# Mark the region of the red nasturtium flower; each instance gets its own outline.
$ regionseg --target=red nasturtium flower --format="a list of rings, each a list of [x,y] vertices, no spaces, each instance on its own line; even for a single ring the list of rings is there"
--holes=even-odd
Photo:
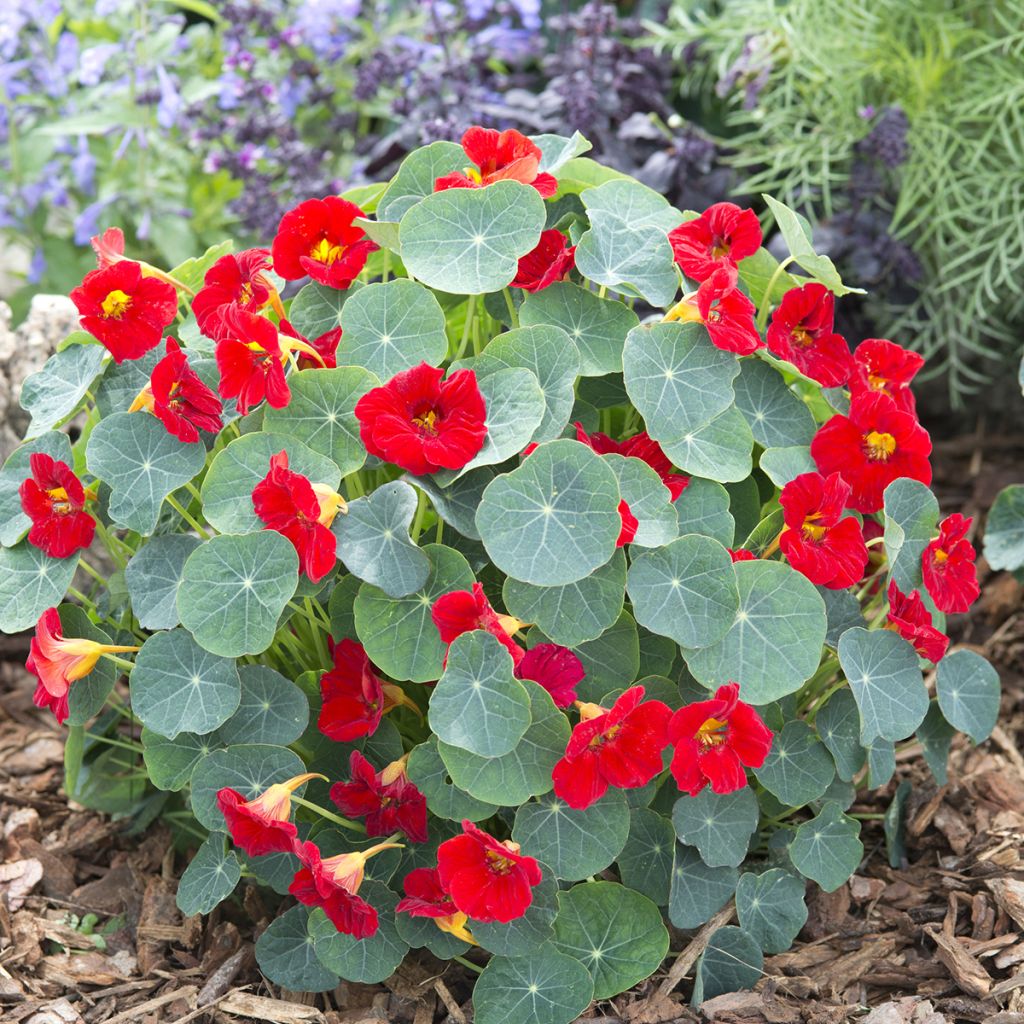
[[[914,413],[917,406],[910,386],[913,379],[924,364],[924,358],[917,353],[907,350],[887,339],[866,339],[858,345],[854,353],[850,387],[853,394],[861,392],[878,391],[888,395],[903,412]]]
[[[704,323],[711,341],[719,349],[741,355],[748,355],[762,347],[763,343],[755,323],[755,305],[739,288],[736,266],[724,262],[701,283],[695,295],[683,299],[666,315],[665,320]]]
[[[401,844],[381,843],[364,850],[323,858],[319,848],[312,842],[294,843],[293,851],[302,865],[289,887],[289,892],[305,905],[320,907],[339,931],[359,939],[370,937],[376,933],[379,922],[376,910],[357,894],[364,878],[366,861],[376,854],[388,849],[399,848]]]
[[[175,339],[168,337],[166,341],[166,354],[154,367],[149,381],[132,403],[129,413],[144,409],[154,414],[163,424],[169,433],[186,443],[193,443],[199,440],[201,430],[216,433],[221,429],[223,408],[222,401],[201,379],[189,365],[187,357]]]
[[[457,637],[472,630],[484,630],[497,638],[511,655],[515,666],[519,664],[526,652],[513,641],[512,636],[523,624],[513,616],[496,614],[486,597],[482,584],[475,582],[471,591],[453,591],[436,598],[431,610],[431,617],[439,632],[442,642],[450,646]]]
[[[358,206],[339,197],[330,196],[323,199],[309,199],[284,214],[272,244],[273,270],[285,280],[295,280],[308,276],[318,283],[337,289],[347,289],[362,270],[369,255],[378,249],[378,245],[367,237],[364,230],[354,224],[355,219],[363,217],[364,213]]]
[[[792,566],[815,584],[834,589],[846,589],[860,580],[868,560],[868,552],[859,522],[852,515],[843,517],[843,511],[852,489],[836,472],[826,477],[814,471],[799,475],[784,486],[779,499],[783,509],[785,526],[779,537],[779,547]]]
[[[966,537],[973,520],[957,513],[947,517],[939,525],[939,536],[929,543],[922,554],[922,566],[923,582],[936,607],[946,613],[965,613],[980,594],[975,563],[976,551]]]
[[[655,700],[644,701],[644,686],[633,686],[619,697],[610,710],[588,702],[578,704],[581,719],[574,729],[564,756],[556,763],[552,774],[555,795],[577,810],[585,809],[602,797],[610,787],[628,789],[644,786],[662,771],[662,753],[668,743],[667,726],[673,712],[663,702]]]
[[[58,609],[49,607],[39,618],[34,636],[30,642],[30,652],[26,662],[27,670],[37,677],[37,686],[33,698],[35,705],[41,708],[51,708],[58,722],[62,724],[69,715],[68,695],[71,684],[91,673],[102,655],[108,653],[134,652],[140,649],[134,646],[110,645],[82,638],[64,638]]]
[[[415,475],[431,473],[443,468],[462,469],[482,448],[487,434],[485,402],[473,370],[458,370],[443,381],[444,370],[424,363],[397,374],[383,386],[371,390],[360,398],[354,410],[360,425],[360,436],[368,452]]]
[[[173,286],[154,276],[144,276],[139,262],[121,260],[86,275],[81,285],[72,290],[70,297],[79,312],[83,329],[98,339],[110,352],[116,363],[138,358],[158,345],[165,329],[177,315],[178,303],[177,292]]]
[[[204,275],[204,284],[192,301],[192,309],[202,333],[216,341],[224,331],[223,315],[226,307],[235,307],[255,314],[270,302],[280,305],[276,290],[265,274],[270,268],[269,250],[254,248],[235,254],[227,254],[216,261]],[[283,317],[283,307],[278,314]]]
[[[19,496],[22,509],[32,522],[27,538],[29,543],[52,558],[65,558],[90,545],[93,539],[96,525],[95,519],[84,510],[87,497],[91,496],[68,465],[42,452],[30,454],[29,463],[31,474],[19,487]]]
[[[298,370],[326,368],[337,368],[337,349],[342,336],[342,330],[340,326],[331,329],[308,342],[317,354],[317,359],[306,353],[300,353],[298,360]],[[290,329],[290,324],[284,321],[281,326],[284,331],[286,324]]]
[[[517,274],[511,283],[511,287],[518,287],[529,292],[537,292],[564,278],[575,265],[575,246],[569,246],[567,238],[557,229],[549,229],[542,232],[537,246],[519,260]]]
[[[348,816],[365,818],[367,836],[388,835],[400,829],[414,843],[427,842],[427,810],[425,797],[408,778],[405,768],[407,756],[386,766],[381,772],[377,772],[369,761],[357,750],[350,754],[350,782],[337,782],[330,789],[330,799]]]
[[[265,524],[265,528],[282,534],[293,544],[299,557],[300,571],[306,574],[312,582],[317,583],[333,570],[336,563],[336,540],[330,528],[338,512],[347,510],[342,496],[325,484],[313,484],[303,475],[289,469],[287,452],[283,450],[270,458],[269,473],[254,487],[252,500],[256,515]]]
[[[585,670],[578,656],[566,647],[552,643],[541,643],[526,651],[513,672],[518,679],[528,679],[535,682],[548,692],[557,706],[564,709],[572,705],[577,699],[576,688],[585,676]]]
[[[464,133],[461,142],[467,156],[476,167],[468,167],[462,172],[449,173],[436,179],[434,190],[440,191],[452,188],[481,188],[501,180],[513,180],[534,187],[543,198],[549,198],[557,189],[557,181],[551,174],[538,172],[542,154],[540,148],[527,137],[513,128],[501,132],[474,125]]]
[[[300,786],[314,778],[327,779],[316,773],[303,773],[284,782],[271,785],[257,797],[249,800],[236,790],[226,787],[218,791],[217,802],[233,842],[250,856],[292,851],[298,828],[291,821],[291,796]]]
[[[476,944],[476,940],[466,927],[468,916],[460,911],[443,887],[437,868],[416,868],[405,877],[403,884],[406,895],[396,906],[396,912],[406,913],[413,917],[425,917],[433,919],[438,928],[468,943]]]
[[[117,227],[107,228],[101,235],[90,237],[90,243],[96,256],[98,269],[104,269],[119,261],[124,259],[125,241],[123,231]]]
[[[438,849],[438,872],[441,885],[450,896],[459,911],[478,921],[507,923],[524,915],[533,900],[532,889],[542,881],[542,872],[537,860],[520,853],[520,845],[510,840],[501,842],[480,829],[470,821],[463,820],[463,834],[445,841]]]
[[[744,548],[737,549],[727,549],[733,563],[754,560],[756,560],[758,556],[751,551]]]
[[[771,748],[773,735],[754,708],[738,699],[739,685],[734,682],[717,688],[714,698],[685,706],[674,713],[668,725],[668,736],[675,749],[670,767],[679,789],[694,797],[710,784],[712,791],[719,794],[734,792],[748,784],[744,767],[761,768]]]
[[[681,473],[675,468],[657,442],[651,438],[645,430],[621,442],[616,441],[602,433],[587,434],[580,422],[575,422],[577,440],[586,445],[599,454],[618,454],[623,456],[636,458],[644,462],[656,472],[670,492],[672,501],[675,502],[682,494],[689,482],[689,477]]]
[[[912,590],[909,595],[902,594],[894,579],[889,584],[888,590],[889,610],[887,616],[889,625],[885,628],[894,629],[901,637],[912,644],[919,656],[935,663],[939,662],[944,656],[949,645],[949,638],[933,625],[932,616],[925,606],[917,590]]]
[[[884,489],[897,478],[905,477],[929,484],[932,474],[929,458],[931,447],[929,435],[912,414],[900,410],[891,398],[880,392],[854,394],[848,416],[835,415],[819,428],[811,444],[811,454],[820,472],[824,474],[838,472],[853,490],[847,506],[863,513],[876,512],[882,507]]]
[[[788,290],[773,313],[767,332],[767,347],[774,355],[791,363],[805,375],[827,387],[837,387],[846,383],[852,371],[852,359],[847,341],[834,331],[834,295],[823,284],[812,282],[804,286]]]
[[[323,735],[338,742],[350,742],[364,736],[372,735],[378,727],[383,715],[401,704],[420,711],[399,686],[385,682],[378,676],[363,647],[358,642],[345,638],[333,647],[334,666],[321,677],[320,684],[322,703],[317,726]]]
[[[683,223],[669,233],[668,237],[677,263],[687,277],[699,282],[706,280],[714,271],[727,264],[736,264],[741,260],[756,253],[762,242],[762,234],[757,215],[750,209],[743,209],[731,203],[723,202],[708,207],[699,217]]]
[[[636,535],[639,525],[639,521],[633,514],[627,502],[623,498],[617,506],[621,521],[620,533],[616,541],[616,547],[622,547],[632,542]]]

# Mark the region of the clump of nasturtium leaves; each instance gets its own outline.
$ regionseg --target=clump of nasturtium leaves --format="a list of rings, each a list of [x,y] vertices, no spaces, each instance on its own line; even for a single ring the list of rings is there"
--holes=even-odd
[[[965,611],[978,593],[967,519],[940,516],[930,483],[930,438],[917,420],[910,383],[923,360],[891,340],[867,339],[852,349],[833,329],[833,301],[849,291],[792,210],[766,200],[791,254],[782,264],[765,251],[758,217],[729,203],[683,214],[642,184],[582,157],[586,140],[471,129],[460,145],[440,141],[408,156],[392,182],[301,204],[285,216],[269,248],[233,253],[229,242],[168,272],[132,260],[115,228],[94,241],[99,265],[73,293],[83,326],[23,388],[29,436],[0,472],[0,627],[36,630],[28,666],[38,679],[36,699],[68,727],[67,784],[70,797],[144,821],[163,813],[197,851],[179,884],[181,910],[206,913],[231,895],[242,873],[296,899],[258,939],[257,960],[272,982],[307,991],[386,978],[416,946],[482,970],[474,992],[478,1023],[560,1024],[659,970],[673,927],[693,930],[734,898],[738,923],[714,932],[696,969],[695,1000],[756,981],[763,954],[785,950],[803,924],[806,880],[833,891],[859,867],[859,820],[847,814],[858,786],[883,787],[893,776],[897,743],[917,743],[940,782],[954,729],[980,742],[995,725],[1000,685],[992,668],[971,650],[948,652],[943,613]],[[900,857],[901,788],[889,817],[890,854]]]

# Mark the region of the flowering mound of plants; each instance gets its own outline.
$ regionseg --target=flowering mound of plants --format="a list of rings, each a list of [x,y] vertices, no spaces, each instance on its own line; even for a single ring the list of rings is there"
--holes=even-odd
[[[856,870],[864,852],[852,806],[858,786],[883,787],[894,774],[897,746],[917,745],[940,782],[956,729],[980,742],[996,724],[1000,684],[992,667],[971,650],[947,651],[944,614],[964,612],[979,593],[965,518],[940,515],[930,484],[930,439],[916,418],[911,382],[922,359],[887,339],[850,344],[833,330],[834,301],[849,291],[791,210],[767,200],[791,255],[781,264],[764,249],[758,217],[727,203],[683,213],[641,183],[584,158],[586,140],[469,128],[461,145],[439,141],[409,155],[391,182],[300,204],[284,216],[269,248],[233,253],[228,242],[167,272],[131,259],[116,228],[93,240],[99,264],[72,294],[83,326],[23,388],[29,436],[0,472],[0,628],[35,631],[28,666],[38,679],[36,700],[66,725],[68,796],[144,822],[163,814],[194,854],[177,891],[183,913],[211,912],[246,875],[296,900],[258,939],[255,954],[268,979],[296,991],[383,980],[418,946],[479,971],[474,997],[477,1024],[561,1024],[658,971],[669,949],[669,928],[696,929],[733,899],[738,923],[713,932],[695,969],[694,1001],[755,982],[765,954],[786,950],[804,924],[807,882],[832,892]],[[886,819],[891,856],[900,857],[903,787]]]

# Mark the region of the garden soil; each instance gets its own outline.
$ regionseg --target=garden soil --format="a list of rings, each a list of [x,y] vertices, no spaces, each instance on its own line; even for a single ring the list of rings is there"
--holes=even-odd
[[[868,1024],[943,1024],[954,1021],[1024,1024],[1024,600],[1024,588],[1007,573],[992,574],[982,562],[983,596],[971,613],[951,621],[955,643],[983,652],[1001,672],[1004,690],[1000,722],[991,739],[976,749],[959,736],[951,756],[948,785],[938,786],[913,748],[901,753],[893,782],[852,809],[865,815],[865,859],[854,877],[834,894],[812,894],[808,922],[792,951],[766,958],[763,978],[754,991],[722,995],[690,1010],[693,968],[710,930],[732,919],[729,906],[701,933],[673,932],[672,954],[660,973],[633,991],[592,1006],[579,1021],[631,1024],[712,1021],[734,1024],[833,1024],[857,1018]],[[32,686],[22,666],[28,639],[19,637],[0,640],[0,1020],[14,1024],[144,1024],[267,1021],[279,1024],[464,1024],[472,1019],[466,968],[422,955],[381,986],[343,984],[327,995],[301,995],[267,984],[254,964],[253,941],[287,902],[253,886],[242,885],[240,900],[221,905],[209,918],[182,918],[173,896],[185,861],[174,853],[166,827],[158,824],[134,838],[104,816],[67,804],[61,789],[62,729],[31,703]],[[981,422],[973,433],[936,445],[937,489],[943,507],[975,515],[976,530],[999,488],[1024,477],[1024,437],[989,432]],[[902,781],[909,781],[903,857],[891,867],[881,819]],[[81,923],[94,920],[104,939],[98,945]]]

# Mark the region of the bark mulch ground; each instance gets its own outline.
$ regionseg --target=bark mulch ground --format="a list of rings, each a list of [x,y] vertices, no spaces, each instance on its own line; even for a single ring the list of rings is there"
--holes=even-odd
[[[811,896],[809,921],[792,951],[768,958],[756,991],[719,996],[694,1013],[687,1005],[693,967],[709,931],[731,919],[728,907],[701,933],[673,935],[674,956],[659,976],[609,1002],[594,1005],[580,1021],[637,1024],[706,1020],[734,1024],[834,1024],[861,1016],[870,1024],[943,1024],[947,1021],[1024,1024],[1024,631],[1024,588],[1007,573],[991,574],[983,565],[984,595],[971,614],[952,624],[956,642],[983,652],[1000,669],[1004,690],[1001,721],[992,738],[977,749],[958,738],[951,759],[948,785],[939,787],[912,749],[902,753],[893,783],[855,806],[857,812],[882,814],[901,781],[910,781],[904,857],[899,867],[890,867],[880,820],[866,823],[866,857],[857,875],[836,893]],[[62,736],[52,719],[31,706],[31,686],[20,664],[26,640],[7,638],[0,670],[0,1019],[15,1024],[101,1024],[268,1021],[284,1024],[463,1023],[472,1019],[465,969],[422,956],[381,986],[342,985],[330,994],[309,997],[268,985],[254,965],[253,940],[286,903],[266,890],[243,888],[241,901],[223,906],[207,919],[183,919],[173,899],[183,866],[162,823],[135,837],[105,816],[68,805],[62,793]],[[938,445],[934,462],[944,470],[938,488],[943,507],[981,516],[1000,487],[1022,476],[1024,438],[984,436],[979,433]]]

